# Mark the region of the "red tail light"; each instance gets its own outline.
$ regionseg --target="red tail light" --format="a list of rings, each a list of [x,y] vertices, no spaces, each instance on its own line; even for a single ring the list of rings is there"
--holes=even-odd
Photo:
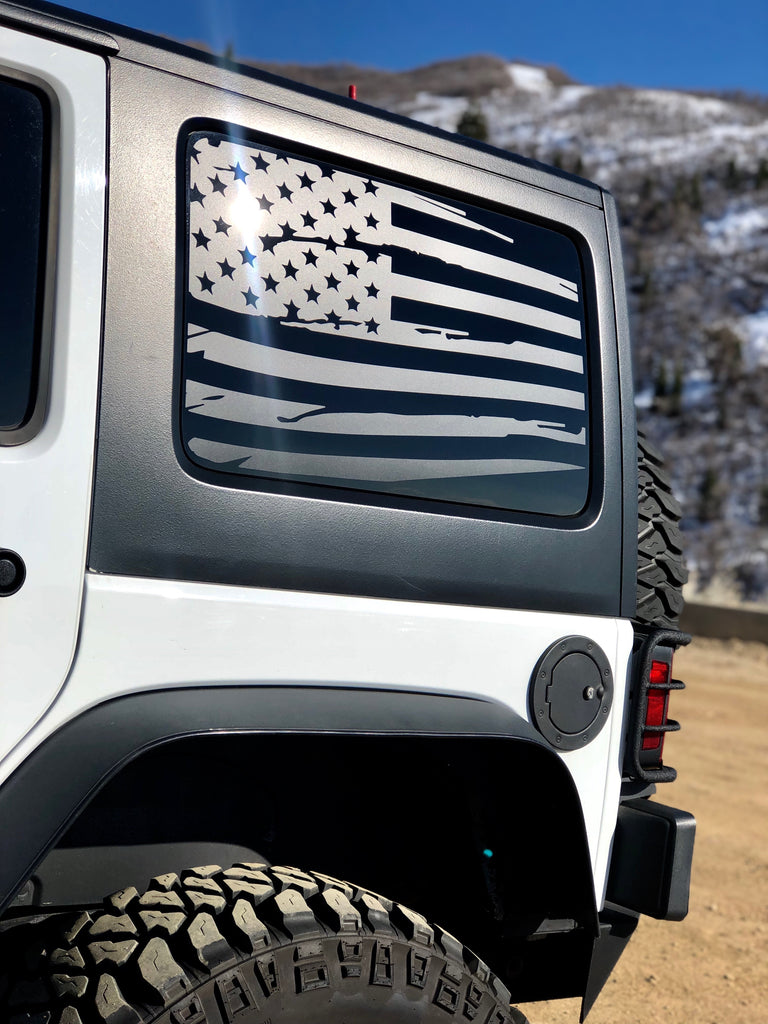
[[[645,767],[661,767],[665,732],[674,730],[676,724],[668,720],[669,691],[673,686],[671,678],[673,649],[669,648],[657,648],[650,665],[646,694],[646,701],[641,748],[642,752],[641,759]]]
[[[684,684],[672,678],[672,656],[675,648],[688,642],[690,638],[685,634],[660,630],[648,636],[640,652],[634,696],[634,721],[631,731],[633,739],[630,745],[627,770],[630,777],[648,782],[673,781],[676,776],[675,769],[664,766],[662,759],[665,733],[679,730],[679,724],[668,718],[670,691],[684,688]]]
[[[661,759],[663,744],[663,732],[648,731],[648,727],[656,727],[666,724],[668,709],[669,692],[651,689],[648,693],[642,744],[642,750],[658,750]]]
[[[671,662],[652,660],[649,676],[649,680],[652,687],[657,686],[663,686],[668,683],[671,675]]]
[[[669,697],[669,691],[667,687],[671,676],[671,662],[657,660],[653,660],[650,668],[642,746],[643,750],[657,750],[659,762],[662,756],[664,734],[647,727],[657,727],[665,725],[667,720]]]

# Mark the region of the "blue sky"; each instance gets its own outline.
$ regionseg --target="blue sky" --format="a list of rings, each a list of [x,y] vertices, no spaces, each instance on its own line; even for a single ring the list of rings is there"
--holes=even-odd
[[[594,84],[613,84],[700,89],[737,89],[768,94],[768,0],[646,0],[642,5],[615,0],[577,3],[572,0],[485,0],[479,3],[454,0],[411,0],[407,3],[380,0],[123,0],[77,0],[66,6],[149,31],[167,34],[185,40],[202,40],[221,52],[231,40],[237,56],[256,60],[307,63],[348,62],[396,70],[469,53],[492,53],[505,58],[557,64],[579,81]]]

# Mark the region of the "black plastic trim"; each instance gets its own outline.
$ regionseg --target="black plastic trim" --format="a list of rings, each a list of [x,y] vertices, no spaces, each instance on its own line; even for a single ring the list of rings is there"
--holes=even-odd
[[[26,576],[26,567],[22,558],[15,552],[9,549],[0,549],[0,597],[8,597],[18,592],[25,582]]]
[[[36,5],[18,5],[6,2],[0,2],[0,24],[4,23],[44,37],[58,40],[102,54],[117,54],[120,48],[116,40],[102,28],[108,24],[56,5],[43,3]]]
[[[105,894],[133,886],[142,891],[153,876],[171,871],[179,873],[193,864],[233,864],[238,861],[245,862],[263,861],[264,857],[247,846],[203,841],[53,849],[46,857],[12,902],[10,912],[14,915],[27,915],[39,908],[62,908],[101,904]]]
[[[617,398],[620,407],[622,467],[621,471],[623,506],[621,616],[630,618],[635,615],[637,602],[637,565],[638,543],[637,516],[638,482],[637,449],[637,427],[634,397],[633,364],[627,297],[618,211],[613,195],[603,189],[602,193],[604,206],[614,303],[615,329],[618,362],[622,369]]]
[[[642,798],[622,803],[619,809],[606,895],[608,901],[626,909],[658,919],[680,921],[687,915],[696,822],[690,813]]]
[[[4,823],[0,848],[0,910],[4,908],[32,874],[44,855],[82,808],[109,779],[142,752],[181,737],[219,733],[275,733],[514,738],[519,742],[545,745],[532,727],[504,706],[471,698],[339,687],[233,686],[180,688],[129,695],[97,705],[64,725],[37,748],[0,788],[0,819]]]
[[[599,915],[599,935],[594,944],[586,983],[581,1006],[580,1021],[584,1022],[587,1016],[634,933],[638,923],[638,915],[606,907]]]

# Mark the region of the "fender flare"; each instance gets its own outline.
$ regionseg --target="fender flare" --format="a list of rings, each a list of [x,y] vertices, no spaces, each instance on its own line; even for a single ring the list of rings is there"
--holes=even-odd
[[[498,738],[530,743],[551,753],[533,727],[508,707],[473,697],[359,688],[261,684],[170,688],[125,695],[99,704],[79,714],[44,740],[0,787],[0,815],[4,835],[0,865],[0,911],[4,910],[71,822],[104,784],[143,752],[177,739],[208,734],[283,733]]]

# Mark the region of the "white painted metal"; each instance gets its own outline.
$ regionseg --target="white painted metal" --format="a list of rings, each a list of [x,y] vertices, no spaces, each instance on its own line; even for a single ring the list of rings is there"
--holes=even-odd
[[[51,391],[47,419],[38,435],[21,446],[0,449],[0,545],[18,551],[28,567],[26,583],[18,593],[0,602],[0,757],[41,717],[64,683],[73,658],[79,625],[90,503],[98,379],[104,231],[106,120],[106,65],[100,57],[0,27],[0,73],[38,83],[50,96],[59,121],[53,149],[59,177],[59,216],[56,231],[56,278]]]
[[[615,695],[609,723],[585,749],[560,754],[577,786],[584,814],[598,902],[602,900],[609,849],[616,819],[620,782],[620,752],[627,666],[632,644],[632,627],[624,620],[176,582],[92,575],[88,575],[79,653],[66,687],[45,718],[0,769],[4,776],[50,733],[84,709],[111,697],[151,689],[195,685],[291,682],[302,685],[339,685],[474,695],[506,705],[528,723],[527,685],[537,660],[553,641],[570,634],[586,634],[603,648],[615,673]]]

